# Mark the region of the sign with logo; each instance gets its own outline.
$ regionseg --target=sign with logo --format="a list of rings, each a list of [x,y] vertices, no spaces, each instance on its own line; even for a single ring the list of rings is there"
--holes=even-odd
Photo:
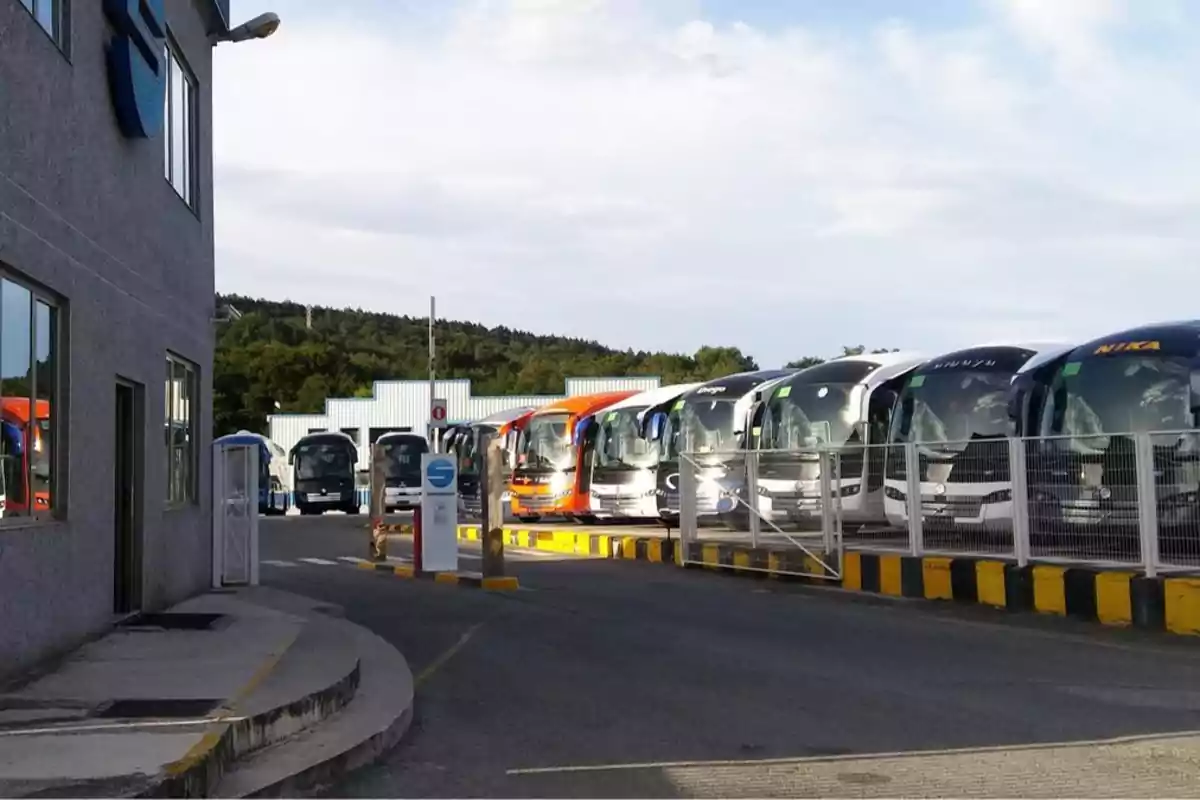
[[[458,570],[457,520],[458,504],[456,459],[452,454],[423,453],[421,459],[422,490],[421,499],[421,551],[423,569],[432,572],[450,572]]]
[[[447,427],[447,401],[443,398],[436,398],[431,401],[430,416],[431,427],[438,428],[443,428]]]
[[[1160,341],[1128,341],[1101,345],[1095,349],[1094,355],[1102,355],[1131,352],[1156,351],[1162,350]]]
[[[164,0],[103,0],[103,9],[115,32],[107,50],[109,83],[114,107],[121,132],[126,138],[154,138],[163,130],[166,84]]]

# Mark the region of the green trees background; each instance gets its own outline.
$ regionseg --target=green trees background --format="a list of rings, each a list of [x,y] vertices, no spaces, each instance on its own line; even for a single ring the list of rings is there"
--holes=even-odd
[[[326,397],[369,397],[376,380],[423,379],[428,376],[427,319],[346,309],[312,308],[312,329],[307,328],[305,305],[217,294],[216,353],[214,371],[214,435],[245,429],[266,433],[266,415],[273,413],[322,413]],[[474,394],[556,394],[562,392],[566,377],[611,376],[660,376],[664,384],[706,380],[759,367],[753,358],[734,347],[703,346],[693,355],[611,349],[596,342],[447,320],[437,322],[437,377],[471,379]],[[807,356],[786,366],[807,366],[824,360]],[[865,347],[844,347],[845,354],[865,352]],[[235,308],[240,315],[223,313],[229,306]]]

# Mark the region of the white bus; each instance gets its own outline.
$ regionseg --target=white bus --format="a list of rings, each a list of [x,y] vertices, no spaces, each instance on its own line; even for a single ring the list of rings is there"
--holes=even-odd
[[[657,519],[656,479],[659,456],[657,444],[644,436],[643,423],[647,410],[670,403],[700,384],[692,383],[659,387],[627,398],[582,421],[576,428],[576,437],[582,437],[585,478],[590,477],[588,491],[590,513],[580,519],[586,522],[596,519]]]
[[[889,524],[906,528],[909,521],[907,464],[904,446],[911,443],[917,448],[922,524],[936,528],[1011,530],[1013,513],[1008,437],[1014,432],[1008,411],[1009,395],[1018,372],[1033,359],[1061,354],[1069,348],[1063,343],[993,343],[959,350],[930,359],[910,374],[901,392],[891,424],[885,477],[884,504]]]
[[[757,440],[757,501],[760,514],[767,519],[808,525],[819,524],[822,515],[821,462],[817,449],[837,450],[840,478],[832,487],[840,496],[842,521],[856,525],[887,522],[883,504],[884,449],[870,445],[886,443],[893,409],[906,377],[927,358],[907,351],[842,357],[800,371],[786,380],[776,382],[761,392],[754,414],[762,422]]]

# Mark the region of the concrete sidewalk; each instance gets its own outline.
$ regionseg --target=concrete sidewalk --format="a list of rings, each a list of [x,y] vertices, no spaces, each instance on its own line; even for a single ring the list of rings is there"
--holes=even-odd
[[[12,693],[0,695],[0,796],[240,796],[289,793],[319,785],[374,758],[397,742],[410,723],[413,697],[412,676],[403,657],[379,637],[340,618],[340,609],[261,587],[198,596],[161,614],[149,614],[130,620]]]

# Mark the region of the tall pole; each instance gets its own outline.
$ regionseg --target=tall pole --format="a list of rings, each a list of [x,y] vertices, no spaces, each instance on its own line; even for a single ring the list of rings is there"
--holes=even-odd
[[[428,338],[428,346],[429,396],[429,427],[431,443],[431,449],[435,452],[439,452],[438,431],[433,426],[432,412],[433,402],[435,398],[435,344],[434,323],[436,310],[435,303],[435,297],[431,295],[430,304]]]

